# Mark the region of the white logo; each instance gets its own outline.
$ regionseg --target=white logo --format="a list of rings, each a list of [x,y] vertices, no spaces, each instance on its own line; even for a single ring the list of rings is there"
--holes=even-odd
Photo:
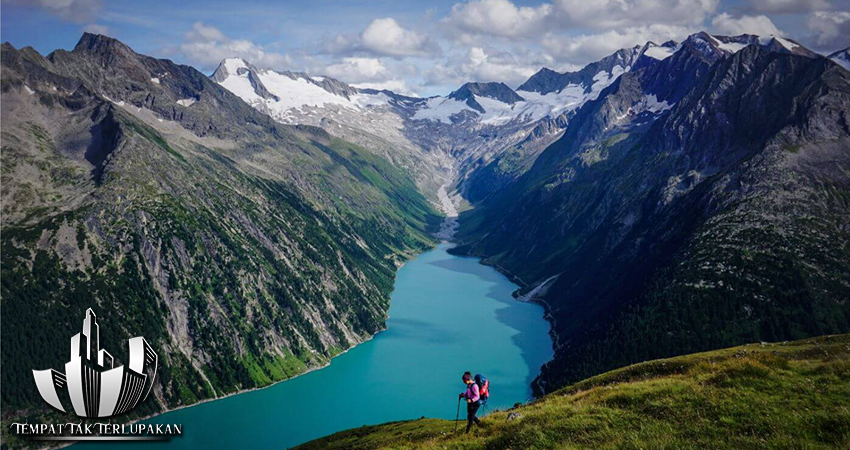
[[[143,337],[135,337],[129,340],[129,367],[119,366],[113,368],[113,356],[100,347],[98,326],[94,312],[89,308],[86,312],[82,332],[72,336],[70,344],[70,360],[65,365],[65,374],[52,369],[32,371],[41,397],[54,408],[66,413],[65,404],[69,403],[60,400],[60,393],[64,399],[69,397],[75,413],[81,417],[108,417],[121,414],[131,410],[142,400],[146,399],[153,385],[157,370],[158,356]]]

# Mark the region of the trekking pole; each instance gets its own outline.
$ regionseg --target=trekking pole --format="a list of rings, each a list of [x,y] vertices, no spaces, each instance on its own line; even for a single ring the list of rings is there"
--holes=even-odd
[[[457,410],[455,423],[454,432],[456,432],[459,418],[459,411],[461,400],[461,398],[458,398]]]

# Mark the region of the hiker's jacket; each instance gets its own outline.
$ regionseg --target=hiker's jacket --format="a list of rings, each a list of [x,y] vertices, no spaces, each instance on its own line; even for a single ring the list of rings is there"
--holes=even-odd
[[[473,402],[477,402],[480,398],[480,393],[478,385],[475,383],[471,383],[467,388],[467,389],[463,395],[465,398]]]

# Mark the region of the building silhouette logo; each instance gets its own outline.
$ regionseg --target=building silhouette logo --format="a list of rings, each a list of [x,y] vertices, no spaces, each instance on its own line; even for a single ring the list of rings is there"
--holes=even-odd
[[[83,322],[82,332],[72,336],[70,343],[70,359],[65,365],[65,374],[53,369],[41,370],[33,370],[34,379],[41,396],[48,404],[60,411],[65,412],[69,403],[79,417],[108,417],[123,414],[135,408],[140,401],[145,400],[150,393],[155,379],[158,360],[157,354],[142,336],[129,339],[129,366],[113,367],[113,357],[108,351],[100,349],[98,319],[90,307]]]

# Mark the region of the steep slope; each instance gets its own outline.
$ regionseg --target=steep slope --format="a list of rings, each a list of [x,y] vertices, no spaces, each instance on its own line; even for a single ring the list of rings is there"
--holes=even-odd
[[[211,79],[259,111],[284,124],[312,125],[321,127],[334,136],[365,147],[378,154],[409,174],[423,193],[436,203],[438,188],[447,182],[448,163],[441,152],[422,147],[418,141],[405,133],[405,121],[412,104],[422,100],[398,95],[391,92],[356,88],[329,77],[313,76],[303,73],[258,68],[239,58],[227,58],[219,64]]]
[[[485,256],[485,262],[504,269],[528,287],[521,293],[547,304],[557,344],[556,359],[545,367],[537,389],[544,392],[599,372],[637,361],[759,340],[781,340],[850,330],[850,278],[850,229],[850,180],[846,169],[850,164],[850,74],[826,58],[805,56],[764,45],[749,45],[731,55],[708,35],[694,35],[675,54],[656,65],[627,73],[578,111],[561,139],[543,152],[534,165],[515,185],[461,217],[461,253]],[[685,83],[676,74],[685,74],[693,79]]]
[[[828,56],[830,59],[844,68],[850,71],[850,48],[846,48],[848,49],[841,50],[833,53]]]
[[[385,152],[384,157],[415,175],[419,188],[434,202],[438,189],[444,186],[474,203],[507,186],[529,169],[543,149],[560,137],[575,111],[587,102],[593,100],[622,74],[653,66],[677,54],[683,46],[703,55],[691,59],[693,66],[679,66],[691,75],[700,70],[705,71],[711,63],[751,45],[758,45],[773,51],[815,56],[791,40],[770,36],[713,36],[699,32],[682,43],[671,41],[658,45],[652,42],[618,51],[575,72],[560,73],[544,68],[514,91],[502,83],[470,82],[446,96],[423,98],[403,96],[387,91],[359,89],[328,77],[257,68],[243,60],[229,59],[222,62],[212,78],[256,108],[282,123],[318,125],[333,135],[375,149],[394,147],[396,152]],[[659,77],[655,81],[661,94],[680,97],[692,85],[680,81],[676,84]],[[680,73],[679,80],[690,79]]]
[[[511,105],[525,100],[503,83],[494,83],[496,82],[484,83],[475,82],[473,83],[466,83],[457,90],[449,94],[448,98],[465,103],[469,107],[483,114],[487,112],[478,100],[480,98],[494,100],[507,105]]]
[[[647,449],[718,448],[799,448],[822,449],[846,448],[850,443],[850,337],[842,335],[778,344],[757,344],[639,364],[594,377],[547,395],[532,403],[504,411],[493,412],[483,418],[481,428],[471,435],[466,435],[449,420],[425,419],[363,427],[342,432],[296,447],[301,450],[316,449],[374,450],[383,449],[598,449],[643,448]]]
[[[552,73],[563,84],[549,90],[533,86],[540,83],[538,74],[524,84],[526,90],[518,92],[501,83],[467,83],[448,95],[424,99],[399,95],[392,92],[356,88],[328,77],[257,68],[249,62],[236,58],[223,60],[211,78],[250,105],[281,123],[318,125],[333,135],[375,149],[395,149],[383,152],[383,156],[414,175],[421,190],[434,201],[440,186],[457,191],[470,201],[477,201],[502,188],[527,170],[542,150],[559,137],[575,110],[598,94],[634,65],[648,66],[669,56],[678,44],[669,42],[659,46],[651,43],[620,51],[575,73],[560,74],[544,69],[541,74]]]
[[[589,64],[580,70],[575,72],[559,73],[547,68],[543,68],[518,87],[517,91],[534,92],[544,95],[551,93],[557,93],[569,88],[580,87],[585,92],[591,92],[593,86],[603,75],[607,78],[615,77],[619,74],[626,72],[631,68],[645,51],[638,45],[634,47],[620,50],[595,62]],[[647,46],[655,47],[655,43],[648,43]]]
[[[281,123],[320,125],[331,134],[373,149],[392,148],[397,150],[383,154],[387,159],[414,174],[421,190],[434,201],[439,187],[451,184],[467,198],[474,201],[503,186],[529,168],[540,151],[559,137],[571,114],[586,101],[592,99],[629,67],[645,50],[656,46],[650,43],[635,49],[629,61],[618,59],[619,52],[606,60],[587,80],[556,93],[523,92],[522,96],[502,83],[467,83],[448,95],[425,99],[403,96],[391,92],[355,88],[332,78],[257,68],[243,60],[234,58],[223,60],[211,78],[250,105]]]
[[[116,40],[86,33],[72,52],[56,51],[45,58],[30,48],[18,50],[4,43],[2,54],[2,176],[3,420],[24,415],[35,421],[45,409],[32,381],[31,370],[64,366],[69,338],[90,306],[102,322],[100,339],[116,351],[116,364],[127,361],[123,339],[142,334],[159,352],[160,366],[153,400],[143,404],[133,413],[144,415],[288,378],[326,363],[331,357],[383,329],[396,268],[404,259],[433,244],[427,230],[440,219],[404,171],[365,149],[333,137],[317,127],[279,125],[191,67],[139,55]]]

